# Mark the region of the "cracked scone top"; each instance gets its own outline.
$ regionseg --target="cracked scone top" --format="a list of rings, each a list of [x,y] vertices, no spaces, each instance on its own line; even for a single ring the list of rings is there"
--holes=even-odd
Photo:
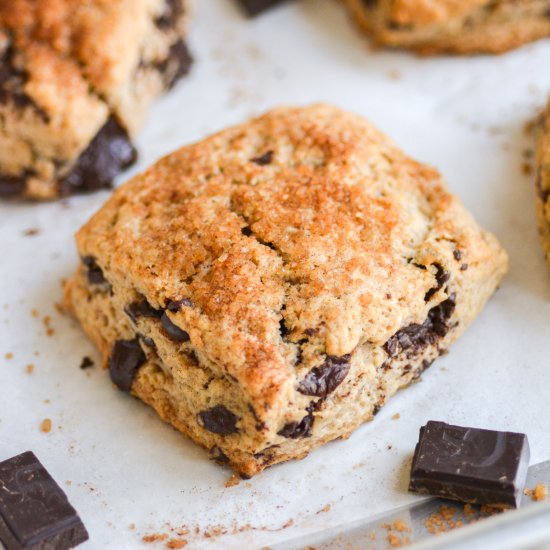
[[[519,1],[501,0],[346,0],[352,14],[362,28],[369,33],[376,43],[392,47],[401,47],[413,49],[423,54],[450,52],[459,54],[488,53],[500,53],[541,38],[550,37],[550,0],[523,0]]]
[[[376,413],[390,395],[419,375],[471,322],[506,272],[507,258],[494,237],[479,228],[457,199],[448,193],[436,171],[405,156],[392,142],[362,118],[325,104],[301,108],[281,108],[172,153],[119,189],[76,236],[82,263],[66,287],[66,302],[100,350],[114,382],[150,404],[165,419],[244,475],[253,475],[274,462],[302,456],[321,443],[346,435]]]
[[[185,43],[187,8],[186,0],[13,0],[0,2],[0,196],[49,199],[75,192],[93,190],[109,185],[116,174],[136,160],[131,140],[140,126],[153,99],[169,88],[189,69],[190,59]]]

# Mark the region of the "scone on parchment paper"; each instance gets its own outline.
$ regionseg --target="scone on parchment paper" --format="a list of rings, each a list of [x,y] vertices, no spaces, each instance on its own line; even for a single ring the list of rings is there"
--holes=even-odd
[[[116,174],[134,162],[136,154],[131,139],[140,126],[153,99],[174,84],[189,68],[191,60],[185,44],[187,0],[11,0],[0,2],[0,197],[21,197],[35,199],[47,199],[108,186]]]
[[[172,153],[116,191],[106,204],[76,235],[82,263],[65,288],[65,301],[100,351],[114,383],[152,406],[162,417],[244,476],[250,476],[277,462],[302,457],[321,444],[346,435],[373,416],[391,395],[420,375],[474,319],[507,270],[507,256],[493,236],[480,229],[458,200],[448,193],[438,172],[407,157],[385,136],[360,117],[324,104],[303,108],[278,108],[263,116]]]
[[[546,111],[541,115],[537,129],[536,173],[537,220],[542,243],[547,260],[550,265],[550,103],[549,101]]]
[[[538,39],[550,36],[550,0],[345,0],[358,24],[370,35],[377,44],[393,47],[409,48],[423,54],[432,54],[446,52],[461,54],[486,53],[501,53]]]

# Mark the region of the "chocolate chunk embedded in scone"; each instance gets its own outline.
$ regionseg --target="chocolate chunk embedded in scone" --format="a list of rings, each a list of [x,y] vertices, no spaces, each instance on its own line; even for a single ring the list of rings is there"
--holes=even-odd
[[[470,324],[501,280],[507,268],[507,257],[493,236],[479,228],[457,199],[448,193],[438,172],[407,157],[387,138],[362,118],[324,104],[303,108],[280,108],[173,153],[115,192],[103,208],[78,232],[77,245],[83,262],[65,288],[65,301],[98,347],[120,386],[154,407],[161,417],[218,456],[224,456],[236,471],[248,477],[275,463],[303,456],[321,444],[346,435],[373,416],[392,394],[421,374]]]
[[[357,22],[372,38],[379,45],[412,49],[422,54],[432,54],[446,52],[461,54],[488,53],[499,53],[516,48],[526,43],[550,36],[550,0],[524,0],[520,1],[500,0],[439,0],[435,1],[415,0],[346,0],[350,10]]]
[[[539,232],[547,261],[550,266],[550,101],[545,111],[540,117],[537,127],[536,173],[536,191],[537,217]]]
[[[140,127],[152,101],[188,71],[191,59],[185,43],[187,10],[185,0],[124,0],[76,2],[69,0],[44,0],[33,2],[15,0],[0,3],[0,166],[0,198],[48,199],[109,187],[116,175],[135,162],[137,156],[131,140]]]

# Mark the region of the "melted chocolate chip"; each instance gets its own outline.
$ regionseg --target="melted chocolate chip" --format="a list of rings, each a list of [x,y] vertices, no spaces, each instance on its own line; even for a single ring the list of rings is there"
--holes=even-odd
[[[28,177],[27,173],[19,176],[14,176],[4,175],[0,174],[0,196],[5,197],[11,197],[21,195],[25,190]]]
[[[163,14],[155,20],[155,24],[160,30],[167,31],[175,29],[184,12],[183,2],[180,0],[166,0]]]
[[[124,309],[125,313],[128,315],[134,324],[136,323],[139,317],[154,318],[161,318],[164,311],[155,309],[151,304],[150,305],[144,297],[143,299],[137,302],[134,302],[128,305]]]
[[[180,328],[171,321],[165,311],[161,317],[161,322],[166,333],[170,338],[176,341],[181,342],[187,342],[190,338],[187,332]]]
[[[178,311],[182,307],[194,307],[194,305],[191,299],[187,298],[181,298],[183,299],[175,300],[169,300],[166,306],[167,310],[174,312]]]
[[[133,381],[138,370],[147,359],[139,343],[138,337],[132,340],[117,340],[114,346],[110,357],[108,363],[111,379],[118,388],[124,391],[130,391]]]
[[[111,186],[114,179],[120,172],[135,162],[137,158],[137,153],[130,141],[126,131],[115,118],[111,117],[98,133],[78,159],[77,163],[72,169],[59,183],[59,190],[62,195],[68,195],[78,192],[87,192]]]
[[[314,412],[316,404],[312,403],[306,408],[307,414],[300,422],[291,422],[284,425],[282,429],[277,434],[286,438],[295,439],[303,438],[311,436],[311,433],[314,421],[313,410]]]
[[[298,391],[305,395],[321,397],[325,397],[331,393],[342,383],[349,371],[351,355],[348,354],[340,357],[332,356],[328,356],[323,364],[312,369],[299,384]]]
[[[429,311],[428,316],[422,325],[418,324],[412,324],[400,330],[385,343],[383,347],[389,356],[393,357],[405,351],[410,349],[413,354],[421,350],[426,346],[434,344],[448,333],[451,327],[447,324],[454,311],[456,304],[456,295],[453,293],[448,299],[433,308]]]
[[[246,226],[241,229],[241,233],[245,236],[250,237],[253,233],[250,227],[248,226]]]
[[[440,264],[437,263],[433,264],[436,269],[435,280],[436,278],[436,286],[430,289],[425,295],[424,300],[427,302],[439,291],[450,278],[450,274],[444,270]]]
[[[86,256],[81,259],[87,269],[87,277],[90,284],[95,285],[101,285],[106,283],[109,284],[105,278],[102,270],[96,262],[96,259],[92,256]]]
[[[236,423],[240,419],[223,405],[217,405],[209,409],[200,412],[198,416],[204,428],[213,433],[225,436],[239,432]]]
[[[185,42],[181,40],[174,43],[170,48],[168,56],[165,60],[155,63],[153,66],[163,77],[164,82],[166,89],[171,89],[179,79],[188,73],[192,64],[193,60]]]
[[[274,151],[270,150],[258,157],[252,158],[251,161],[252,162],[258,165],[263,166],[268,165],[272,162]]]

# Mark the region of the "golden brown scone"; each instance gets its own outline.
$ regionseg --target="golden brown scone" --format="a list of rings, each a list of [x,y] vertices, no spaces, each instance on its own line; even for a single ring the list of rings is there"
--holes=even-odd
[[[254,475],[273,463],[304,456],[313,448],[349,433],[374,415],[390,396],[416,378],[470,324],[499,283],[507,268],[507,256],[494,237],[479,228],[457,199],[448,193],[438,172],[405,156],[391,141],[362,118],[325,104],[302,108],[282,108],[172,153],[119,189],[77,235],[78,250],[83,262],[65,288],[65,301],[99,349],[115,384],[151,405],[165,419],[245,477]]]
[[[547,260],[550,265],[550,101],[545,113],[541,115],[537,131],[536,178],[537,204],[537,219],[542,243]]]
[[[140,126],[152,100],[175,83],[189,69],[190,59],[184,40],[187,14],[186,0],[13,0],[0,3],[0,196],[48,199],[78,191],[87,191],[108,186],[116,174],[136,160],[131,138]]]
[[[346,0],[352,14],[360,26],[367,31],[377,44],[393,47],[408,48],[423,54],[432,54],[448,52],[459,54],[490,53],[501,53],[538,39],[550,36],[550,0],[522,0],[518,1],[502,0]]]

